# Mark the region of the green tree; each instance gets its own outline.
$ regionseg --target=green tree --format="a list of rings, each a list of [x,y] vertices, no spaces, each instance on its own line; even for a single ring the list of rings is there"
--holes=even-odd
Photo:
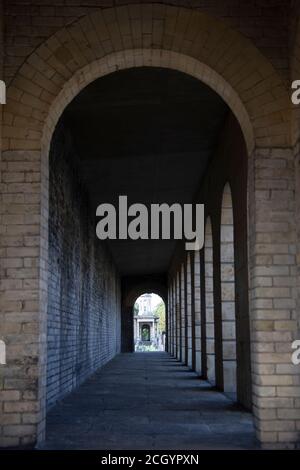
[[[156,317],[157,316],[159,318],[158,327],[159,332],[162,333],[164,330],[165,332],[165,315],[166,317],[165,309],[165,305],[163,301],[156,306],[154,313]]]

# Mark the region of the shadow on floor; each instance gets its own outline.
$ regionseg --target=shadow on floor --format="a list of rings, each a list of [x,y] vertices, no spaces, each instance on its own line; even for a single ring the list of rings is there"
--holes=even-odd
[[[46,449],[100,449],[110,450],[141,449],[145,450],[158,449],[188,450],[209,449],[255,449],[256,444],[251,414],[236,405],[227,397],[211,387],[194,373],[166,353],[145,353],[120,354],[96,373],[75,391],[54,407],[47,415],[47,441],[39,448]]]

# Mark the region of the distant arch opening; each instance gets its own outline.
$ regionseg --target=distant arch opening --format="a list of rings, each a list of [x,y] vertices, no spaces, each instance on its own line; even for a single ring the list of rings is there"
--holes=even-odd
[[[161,297],[154,293],[144,293],[138,297],[134,304],[133,310],[134,320],[134,352],[146,352],[165,351],[166,326],[166,310],[164,301]]]

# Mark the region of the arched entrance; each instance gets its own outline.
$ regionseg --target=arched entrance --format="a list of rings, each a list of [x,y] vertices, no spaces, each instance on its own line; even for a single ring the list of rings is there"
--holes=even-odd
[[[155,294],[151,293],[144,293],[136,299],[133,310],[134,320],[134,348],[135,352],[152,352],[165,351],[166,345],[166,308],[163,299]]]
[[[22,297],[24,314],[34,315],[32,345],[28,353],[28,361],[39,365],[35,399],[38,427],[28,435],[25,429],[23,438],[33,442],[44,438],[45,407],[46,339],[48,281],[48,183],[49,175],[48,158],[50,144],[55,126],[68,103],[89,83],[99,77],[121,69],[144,66],[163,67],[182,71],[206,83],[222,97],[236,116],[243,133],[251,163],[249,174],[249,214],[251,235],[248,246],[250,258],[251,282],[250,315],[253,328],[252,343],[260,345],[266,329],[258,318],[262,304],[268,304],[270,293],[266,290],[258,291],[258,284],[264,282],[265,277],[259,256],[259,234],[263,234],[265,240],[269,235],[276,245],[284,230],[277,226],[277,240],[272,238],[276,216],[280,211],[272,198],[268,213],[262,216],[261,193],[262,189],[269,186],[273,177],[264,176],[261,182],[259,173],[255,173],[256,163],[268,156],[267,168],[274,165],[280,151],[283,160],[287,162],[290,156],[288,130],[289,116],[286,112],[288,99],[284,86],[272,67],[250,42],[221,22],[210,18],[201,13],[173,7],[157,6],[154,13],[145,5],[140,5],[136,11],[128,6],[112,9],[85,17],[75,23],[72,37],[66,29],[60,31],[37,49],[20,69],[8,90],[8,103],[5,109],[5,122],[9,123],[4,130],[3,158],[11,165],[11,173],[17,160],[24,168],[33,165],[36,179],[23,188],[24,194],[30,194],[34,203],[31,224],[26,223],[26,217],[20,225],[26,237],[36,234],[38,246],[16,255],[21,262],[26,258],[26,263],[35,270],[32,275],[32,292]],[[266,399],[260,392],[265,374],[262,364],[268,363],[268,357],[261,357],[257,347],[252,356],[253,373],[256,383],[253,399],[260,439],[268,442],[268,436],[264,434],[264,420],[271,421],[261,415]],[[249,344],[249,331],[237,324],[238,348],[249,358],[249,349],[244,349],[245,344]],[[263,99],[264,109],[262,116],[257,82],[261,88],[267,87],[269,95]],[[152,44],[152,48],[144,47],[143,18],[147,18],[150,26],[146,44]],[[16,379],[29,387],[24,365],[20,370]],[[244,267],[247,260],[244,249],[237,267],[238,273]],[[28,90],[28,74],[34,83],[39,82],[37,91]],[[284,263],[283,257],[270,261],[278,266]],[[119,28],[107,27],[108,18],[113,18],[111,24],[118,24]],[[240,312],[240,317],[249,322],[248,312]],[[164,26],[158,30],[153,25],[158,19]],[[249,387],[241,393],[249,402]],[[273,120],[273,108],[279,113],[279,120]],[[86,31],[86,40],[81,40],[81,29]],[[273,307],[276,311],[280,309],[280,302],[275,302]],[[234,41],[240,45],[237,50],[230,46]],[[22,202],[25,215],[28,197]],[[245,377],[248,371],[242,370],[237,373]],[[285,184],[287,189],[290,176],[286,175]],[[285,291],[287,305],[291,294]],[[11,302],[11,298],[4,293],[4,300]],[[221,353],[218,345],[216,354]],[[215,31],[219,33],[214,41]],[[4,250],[11,248],[3,245]]]
[[[114,204],[120,193],[126,194],[129,201],[163,202],[168,199],[172,203],[189,201],[198,189],[199,182],[205,178],[207,169],[218,167],[220,156],[214,152],[214,140],[219,139],[222,148],[224,136],[219,137],[221,127],[229,142],[239,136],[237,153],[233,157],[225,150],[222,159],[228,168],[240,172],[236,189],[241,195],[243,215],[240,220],[246,230],[246,196],[247,160],[244,141],[239,125],[222,99],[208,87],[189,75],[164,68],[136,67],[110,74],[91,83],[67,106],[55,130],[50,149],[50,182],[49,253],[51,282],[48,293],[48,400],[49,405],[82,382],[96,363],[99,367],[111,358],[118,347],[118,340],[109,343],[105,338],[110,335],[110,318],[105,318],[92,329],[95,333],[103,321],[109,323],[104,335],[98,332],[104,349],[100,355],[102,363],[91,359],[85,353],[91,349],[80,339],[86,336],[89,342],[94,337],[89,332],[89,324],[84,322],[84,311],[89,310],[94,315],[93,297],[87,303],[89,288],[77,283],[76,271],[81,279],[89,278],[98,284],[97,275],[99,268],[93,273],[87,272],[86,267],[93,264],[93,257],[98,257],[109,273],[111,261],[108,255],[99,253],[99,243],[91,239],[93,212],[100,202]],[[211,383],[228,392],[227,383],[228,347],[227,325],[217,313],[221,299],[215,298],[217,294],[214,263],[213,254],[218,253],[216,247],[217,224],[214,220],[215,231],[208,225],[204,257],[206,269],[195,278],[194,257],[191,252],[184,255],[184,308],[185,364],[194,370],[196,353],[195,296],[195,284],[205,277],[206,330],[204,335],[208,377]],[[121,294],[123,298],[122,321],[122,352],[132,352],[134,348],[134,320],[132,314],[136,297],[127,298],[149,283],[155,291],[166,289],[168,265],[176,248],[174,241],[158,241],[140,239],[135,241],[134,249],[131,241],[106,240],[121,277]],[[168,351],[176,357],[180,345],[178,323],[178,285],[175,278],[168,285]],[[221,181],[211,186],[201,198],[216,220],[219,212],[218,198],[223,189]],[[70,189],[66,174],[82,175],[87,189],[74,210],[74,205],[81,183],[73,182]],[[249,389],[250,383],[249,341],[244,341],[243,364],[249,375],[241,385],[242,390]],[[138,333],[140,343],[149,343],[153,336],[143,318]],[[75,244],[73,248],[67,236],[66,226],[70,226],[75,218],[81,224],[73,229]],[[63,304],[63,318],[58,319],[66,330],[57,329],[57,302]],[[243,326],[246,338],[249,325],[245,319]],[[67,369],[71,378],[66,382],[63,372]],[[74,262],[74,252],[79,254],[79,263]],[[75,310],[72,306],[74,296],[79,309]],[[132,291],[128,292],[127,282],[132,283]],[[110,301],[104,298],[104,310]],[[69,354],[70,344],[75,350]],[[65,262],[61,263],[61,251]],[[111,291],[108,282],[106,292]],[[214,200],[210,193],[215,190]]]

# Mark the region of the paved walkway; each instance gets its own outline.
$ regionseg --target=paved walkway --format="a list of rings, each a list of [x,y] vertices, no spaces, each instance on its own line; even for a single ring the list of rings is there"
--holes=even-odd
[[[145,449],[177,450],[188,449],[254,449],[255,442],[251,415],[235,405],[222,394],[212,389],[208,383],[199,379],[196,374],[165,353],[120,354],[49,412],[47,420],[47,440],[43,448],[50,449]]]

